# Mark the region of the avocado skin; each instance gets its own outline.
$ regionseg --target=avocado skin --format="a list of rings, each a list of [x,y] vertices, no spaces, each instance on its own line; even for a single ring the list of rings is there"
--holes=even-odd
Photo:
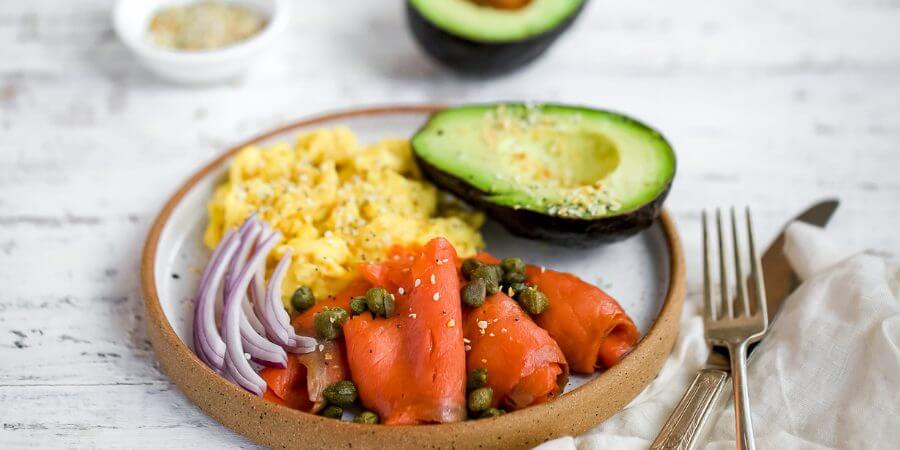
[[[566,247],[577,248],[593,247],[622,240],[650,227],[660,214],[663,203],[671,187],[671,181],[666,185],[664,190],[652,201],[630,212],[596,219],[580,219],[559,217],[524,209],[516,209],[490,202],[484,198],[486,193],[472,186],[463,180],[447,173],[430,164],[413,151],[417,163],[425,175],[430,181],[466,201],[472,206],[483,211],[513,234],[521,237],[543,241]]]
[[[485,77],[511,72],[531,62],[541,55],[575,20],[579,16],[587,1],[585,1],[564,21],[555,28],[538,35],[519,41],[496,43],[475,41],[454,35],[439,28],[422,16],[414,6],[406,2],[408,23],[417,42],[430,56],[452,69],[464,74]]]

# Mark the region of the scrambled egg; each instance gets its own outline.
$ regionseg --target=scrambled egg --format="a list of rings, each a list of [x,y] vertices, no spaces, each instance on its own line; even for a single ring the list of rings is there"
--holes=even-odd
[[[483,241],[478,229],[484,220],[481,214],[466,211],[445,201],[435,187],[423,180],[414,162],[408,140],[387,140],[365,147],[359,145],[354,134],[346,128],[319,129],[300,135],[292,148],[287,142],[263,148],[248,146],[239,152],[231,164],[226,181],[218,187],[208,206],[209,222],[204,238],[205,244],[212,248],[218,243],[225,231],[235,228],[254,212],[282,233],[283,241],[270,256],[270,269],[289,247],[293,254],[293,263],[282,288],[287,299],[301,285],[310,286],[317,297],[333,295],[358,276],[356,268],[359,263],[381,261],[393,245],[422,245],[434,237],[443,236],[453,244],[460,256],[469,256],[483,248]]]

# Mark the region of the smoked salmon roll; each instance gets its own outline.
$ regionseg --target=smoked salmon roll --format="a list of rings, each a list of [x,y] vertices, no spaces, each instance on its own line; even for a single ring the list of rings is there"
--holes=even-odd
[[[324,389],[340,380],[350,379],[349,366],[346,360],[346,350],[342,340],[326,341],[320,340],[316,350],[308,354],[288,354],[288,367],[284,369],[270,368],[263,369],[259,374],[267,381],[268,387],[263,398],[289,407],[315,413],[323,409],[327,403],[324,397]],[[371,284],[364,280],[357,280],[338,294],[317,301],[315,305],[296,316],[293,321],[294,328],[299,335],[315,337],[314,315],[326,307],[340,307],[348,311],[351,297],[365,294]]]
[[[538,326],[516,301],[501,292],[487,298],[482,306],[466,312],[464,332],[467,344],[467,370],[470,372],[478,368],[488,369],[487,386],[493,390],[492,407],[501,407],[513,410],[545,402],[556,397],[564,387],[568,378],[568,365],[561,349],[545,330]]]
[[[549,298],[549,307],[542,313],[534,317],[535,322],[548,333],[560,346],[572,371],[577,373],[590,374],[598,368],[605,369],[613,366],[632,350],[638,340],[638,331],[632,320],[615,300],[601,289],[580,279],[574,275],[528,265],[526,269],[526,283],[535,286]]]
[[[363,274],[373,285],[387,289],[394,296],[395,312],[388,318],[377,318],[368,312],[352,317],[344,324],[343,331],[352,378],[358,389],[359,397],[366,408],[379,414],[384,424],[391,425],[456,422],[466,419],[466,400],[465,393],[466,359],[464,348],[460,288],[456,267],[456,252],[446,239],[436,238],[415,253],[396,255],[385,264],[362,266]]]

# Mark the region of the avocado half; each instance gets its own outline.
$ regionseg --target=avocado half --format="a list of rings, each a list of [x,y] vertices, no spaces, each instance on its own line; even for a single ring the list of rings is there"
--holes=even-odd
[[[649,227],[657,217],[675,175],[676,161],[673,149],[661,134],[643,123],[618,113],[582,107],[548,104],[507,103],[450,108],[434,114],[412,139],[413,153],[424,174],[433,182],[485,212],[516,235],[568,246],[590,246],[622,239]]]
[[[464,73],[476,75],[492,75],[511,71],[537,58],[571,25],[588,0],[492,0],[407,0],[407,16],[412,33],[422,48],[433,57],[451,68]],[[506,4],[507,8],[495,7],[488,4]],[[511,8],[509,4],[522,6]]]

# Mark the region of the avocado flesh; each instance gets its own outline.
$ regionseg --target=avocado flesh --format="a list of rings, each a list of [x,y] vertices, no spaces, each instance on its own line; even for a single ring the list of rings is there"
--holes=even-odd
[[[559,26],[578,11],[586,0],[533,0],[523,7],[514,10],[498,9],[480,5],[470,0],[409,0],[409,5],[423,17],[436,26],[456,36],[479,42],[489,42],[498,43],[524,40],[542,34]]]
[[[626,117],[606,111],[558,105],[529,106],[522,104],[507,104],[452,108],[436,114],[412,140],[416,157],[430,168],[468,185],[451,190],[471,201],[569,219],[590,221],[634,212],[666,194],[675,172],[675,160],[673,150],[661,135],[642,124]]]

